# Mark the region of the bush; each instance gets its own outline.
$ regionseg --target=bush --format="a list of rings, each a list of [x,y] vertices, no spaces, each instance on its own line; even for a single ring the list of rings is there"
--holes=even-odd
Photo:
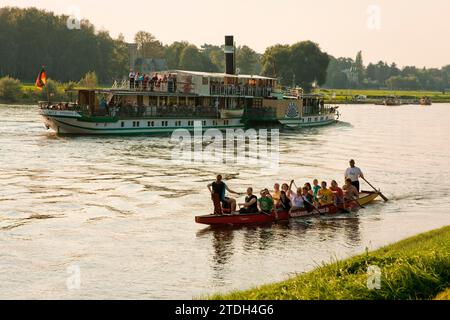
[[[79,86],[87,88],[94,88],[98,86],[98,79],[96,73],[92,71],[85,74],[85,75],[79,82]]]
[[[14,102],[18,100],[21,96],[22,94],[21,87],[21,83],[19,80],[11,78],[12,77],[7,76],[0,79],[0,100],[2,100],[6,102]]]

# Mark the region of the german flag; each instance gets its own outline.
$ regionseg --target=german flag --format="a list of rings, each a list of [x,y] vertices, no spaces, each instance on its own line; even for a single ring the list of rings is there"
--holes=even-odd
[[[36,88],[38,88],[40,91],[45,86],[47,81],[45,68],[43,66],[38,76],[35,84]]]

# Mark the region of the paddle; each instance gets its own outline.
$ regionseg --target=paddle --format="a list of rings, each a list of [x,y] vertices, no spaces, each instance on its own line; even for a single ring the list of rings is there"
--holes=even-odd
[[[371,187],[372,187],[375,192],[380,195],[385,202],[387,202],[389,199],[382,194],[381,191],[377,190],[371,183],[364,178],[362,177],[363,180]]]
[[[365,207],[361,205],[357,199],[353,199],[347,202],[353,202],[357,203],[357,204],[360,208],[365,209]]]

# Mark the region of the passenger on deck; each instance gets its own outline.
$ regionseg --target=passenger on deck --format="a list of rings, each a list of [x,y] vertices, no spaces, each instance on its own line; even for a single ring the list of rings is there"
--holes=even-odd
[[[269,214],[272,213],[274,206],[274,202],[272,198],[269,194],[269,193],[266,188],[265,190],[262,190],[260,194],[261,196],[259,200],[258,198],[258,207],[260,212],[265,214]]]
[[[292,206],[291,201],[287,195],[285,191],[281,191],[280,194],[280,200],[278,203],[277,207],[277,211],[282,212],[288,212],[290,211]]]
[[[342,208],[344,205],[344,194],[343,190],[339,187],[337,182],[334,180],[332,180],[330,190],[333,192],[334,196],[334,203],[338,208]]]
[[[321,188],[318,192],[318,196],[317,197],[321,206],[330,205],[328,204],[333,204],[334,200],[334,196],[332,191],[331,190],[327,188],[327,183],[324,181],[323,180],[321,184]]]
[[[209,190],[213,197],[218,196],[223,205],[224,204],[228,204],[231,208],[231,212],[236,212],[236,200],[232,198],[229,198],[225,196],[225,191],[227,191],[231,193],[239,195],[239,193],[235,192],[228,188],[228,187],[222,180],[222,176],[218,175],[213,183],[207,185],[208,190]]]
[[[349,178],[348,177],[345,181],[345,184],[342,189],[343,189],[344,193],[344,199],[347,200],[351,201],[359,199],[359,193],[356,187],[352,184],[352,180]]]
[[[253,187],[252,189],[251,187],[247,189],[247,195],[245,199],[245,203],[239,204],[240,210],[239,209],[240,214],[245,214],[258,213],[257,197],[253,194]]]
[[[134,85],[135,79],[135,74],[133,70],[131,69],[130,68],[129,79],[130,85],[130,89],[134,89],[135,83]]]

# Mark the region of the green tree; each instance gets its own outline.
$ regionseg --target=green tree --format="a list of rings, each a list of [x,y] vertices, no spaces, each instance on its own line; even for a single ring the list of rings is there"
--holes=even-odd
[[[16,102],[20,97],[22,93],[21,88],[21,83],[19,80],[11,78],[12,77],[7,76],[0,79],[0,100],[7,102]]]
[[[236,65],[240,70],[240,74],[246,74],[250,75],[259,74],[261,70],[261,57],[256,51],[245,45],[237,48],[236,51]],[[223,57],[223,52],[222,55]]]
[[[279,44],[274,46],[268,47],[265,51],[262,57],[262,74],[271,77],[275,77],[280,78],[281,84],[288,85],[292,84],[293,74],[292,70],[290,67],[290,45],[281,45]]]
[[[328,67],[330,59],[328,55],[320,50],[320,48],[317,44],[310,41],[304,41],[299,43],[294,44],[291,48],[290,64],[294,75],[295,75],[295,80],[306,92],[310,91],[314,82],[316,82],[319,86],[324,84],[326,80]]]
[[[190,44],[183,49],[180,55],[179,67],[184,70],[199,71],[204,71],[204,57],[197,47],[194,45]]]
[[[144,58],[164,58],[164,48],[161,42],[156,39],[151,33],[143,31],[136,32],[136,34],[134,39],[138,49],[139,54]]]
[[[363,61],[362,52],[363,51],[359,51],[357,54],[355,61],[355,65],[356,71],[358,76],[357,85],[360,86],[362,85],[364,81],[365,69]]]
[[[351,58],[335,58],[330,56],[330,62],[327,71],[327,80],[324,86],[331,88],[337,88],[346,89],[350,87],[350,83],[344,70],[349,70],[353,66],[354,62]]]
[[[190,44],[187,42],[183,41],[181,42],[175,42],[170,45],[165,47],[165,52],[164,56],[166,60],[167,65],[169,69],[179,69],[180,67],[180,59],[182,51]]]
[[[98,86],[98,79],[96,73],[93,71],[89,71],[91,72],[87,72],[83,78],[78,82],[79,86],[87,88],[94,88]]]
[[[201,46],[201,50],[204,55],[206,55],[214,66],[214,69],[218,72],[224,72],[225,68],[225,59],[223,47],[209,44],[205,44]]]

